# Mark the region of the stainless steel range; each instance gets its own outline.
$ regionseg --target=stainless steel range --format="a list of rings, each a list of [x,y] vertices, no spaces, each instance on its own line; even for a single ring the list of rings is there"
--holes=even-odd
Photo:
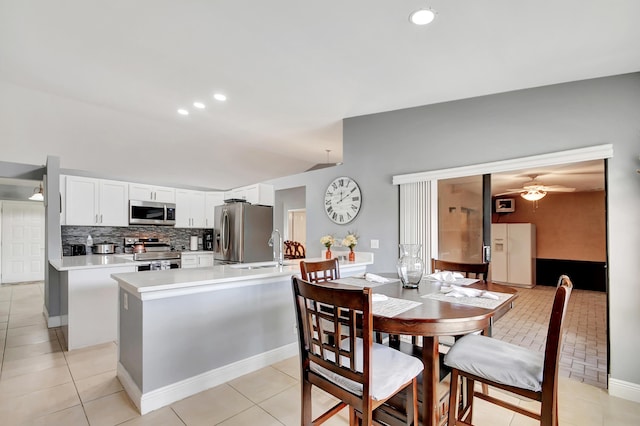
[[[170,239],[154,238],[124,237],[124,252],[133,254],[133,260],[141,262],[137,267],[137,271],[157,270],[176,269],[181,267],[181,256],[180,252],[171,250]]]

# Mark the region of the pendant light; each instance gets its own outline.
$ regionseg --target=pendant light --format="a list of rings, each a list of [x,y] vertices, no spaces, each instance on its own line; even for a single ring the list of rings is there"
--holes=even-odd
[[[44,201],[43,191],[43,187],[41,182],[38,189],[38,187],[34,188],[34,193],[29,198],[29,200],[36,201]]]

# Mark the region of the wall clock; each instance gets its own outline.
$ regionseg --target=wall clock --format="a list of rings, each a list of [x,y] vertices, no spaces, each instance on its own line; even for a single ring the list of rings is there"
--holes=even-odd
[[[352,221],[360,211],[362,199],[360,189],[357,183],[352,179],[348,177],[338,177],[329,184],[325,193],[324,200],[324,208],[329,218],[334,222],[338,224],[346,224]]]

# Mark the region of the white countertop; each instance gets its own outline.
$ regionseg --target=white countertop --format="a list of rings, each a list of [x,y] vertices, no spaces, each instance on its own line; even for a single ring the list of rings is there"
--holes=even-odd
[[[213,251],[199,250],[195,251],[187,250],[182,250],[181,253],[182,257],[183,256],[191,254],[199,255],[208,254],[213,255],[214,253]]]
[[[49,263],[59,271],[63,271],[83,269],[90,269],[116,267],[132,265],[138,265],[144,262],[134,262],[132,254],[116,254],[112,255],[90,254],[89,255],[73,256],[65,256],[60,259],[50,260]]]
[[[273,262],[261,262],[250,264],[244,264],[244,266],[254,265],[259,268],[245,269],[238,266],[242,265],[220,265],[190,269],[179,269],[112,274],[112,276],[124,290],[146,299],[145,294],[153,292],[168,292],[175,291],[175,295],[193,291],[201,291],[213,289],[219,290],[246,285],[255,285],[271,281],[277,281],[287,277],[300,273],[299,264],[300,260],[285,260],[285,266],[272,266],[260,267]],[[356,256],[356,262],[340,262],[340,268],[346,272],[350,269],[364,269],[368,265],[373,264],[373,253],[358,252]],[[311,261],[318,261],[323,259],[305,259]]]
[[[50,264],[59,271],[64,271],[82,269],[104,268],[124,266],[149,264],[152,260],[146,261],[133,261],[133,254],[88,254],[90,255],[72,256],[65,256],[60,259],[50,260]],[[198,251],[182,251],[181,255],[199,255],[208,254],[213,255],[214,252],[200,250]]]

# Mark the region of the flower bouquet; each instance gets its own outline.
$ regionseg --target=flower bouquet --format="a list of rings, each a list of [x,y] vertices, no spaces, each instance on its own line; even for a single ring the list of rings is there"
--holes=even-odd
[[[322,237],[321,237],[320,241],[327,249],[325,256],[326,259],[331,259],[332,255],[330,248],[335,242],[335,238],[331,235],[326,235]]]
[[[342,245],[350,248],[349,257],[349,261],[355,261],[355,254],[353,250],[356,245],[357,245],[358,241],[358,236],[354,233],[349,232],[344,238],[342,241]]]

